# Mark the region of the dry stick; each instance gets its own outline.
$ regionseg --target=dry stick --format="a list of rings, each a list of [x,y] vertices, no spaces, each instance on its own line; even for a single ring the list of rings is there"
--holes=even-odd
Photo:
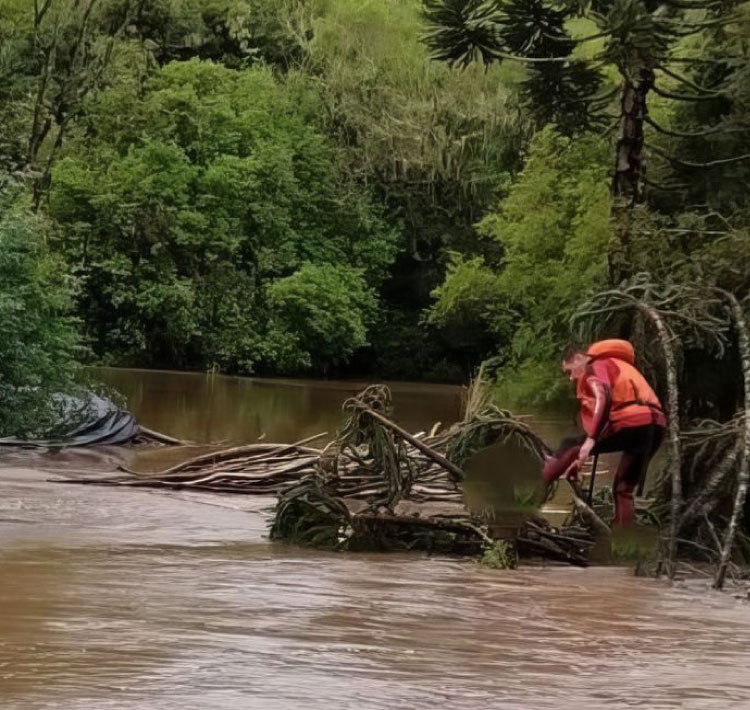
[[[235,472],[240,473],[249,470],[272,470],[286,462],[299,460],[301,455],[298,451],[291,455],[281,455],[277,456],[244,458],[242,459],[226,461],[215,467],[204,467],[199,470],[195,470],[191,472],[185,472],[189,475],[200,475],[215,472],[224,472],[228,474]],[[308,455],[318,458],[318,453]]]
[[[449,531],[458,532],[470,532],[478,535],[486,542],[495,542],[485,534],[478,528],[466,519],[441,519],[437,517],[431,518],[419,517],[400,515],[390,515],[386,516],[368,513],[361,513],[355,516],[355,520],[378,523],[393,523],[416,527],[437,528]]]
[[[430,458],[456,477],[456,480],[462,480],[464,476],[463,471],[437,452],[422,442],[417,439],[400,427],[379,413],[364,405],[357,403],[356,407],[389,428],[401,437],[410,443],[429,458]]]
[[[720,559],[722,546],[714,525],[708,516],[709,515],[704,515],[706,526],[710,533],[712,541],[713,541],[716,548],[716,555]]]
[[[214,475],[220,475],[227,478],[238,477],[251,471],[260,476],[271,476],[288,461],[298,462],[301,458],[317,458],[318,454],[316,450],[306,450],[301,452],[292,458],[282,458],[277,462],[263,462],[258,465],[251,459],[245,459],[243,465],[239,468],[220,465],[170,473],[160,473],[144,474],[128,472],[130,476],[142,480],[167,480],[177,483],[194,480],[203,476]],[[303,454],[307,451],[308,455]]]
[[[297,451],[291,455],[265,456],[242,458],[234,460],[227,460],[211,467],[203,467],[168,475],[169,478],[178,477],[184,477],[191,478],[212,473],[223,473],[228,476],[234,473],[242,473],[248,470],[271,471],[288,462],[297,461],[301,458],[312,458],[318,459],[319,455],[317,451],[305,455],[303,451]]]
[[[679,543],[685,545],[690,546],[707,554],[709,561],[717,555],[716,551],[705,545],[699,543],[693,540],[688,539],[684,538],[678,538]]]
[[[206,475],[196,479],[191,479],[183,482],[182,485],[189,486],[193,486],[214,481],[218,479],[226,479],[226,482],[232,482],[242,480],[261,480],[266,481],[286,473],[297,471],[311,466],[318,459],[307,457],[263,473],[257,474],[234,472],[217,472]]]
[[[57,482],[72,483],[89,483],[101,485],[112,485],[156,487],[184,487],[197,486],[214,481],[220,480],[229,485],[237,485],[239,491],[241,486],[259,483],[267,483],[273,485],[280,485],[296,479],[306,472],[314,472],[318,456],[296,456],[291,462],[284,458],[285,463],[270,467],[265,465],[260,470],[248,471],[220,470],[211,470],[186,474],[171,474],[163,477],[155,476],[137,476],[88,479],[62,479]],[[69,471],[66,473],[76,473],[93,474],[98,472],[90,471]],[[293,478],[289,473],[296,473]]]
[[[317,450],[304,448],[302,445],[327,435],[327,432],[323,432],[291,444],[277,444],[269,443],[244,445],[202,455],[186,461],[159,472],[141,473],[128,470],[122,467],[119,468],[135,475],[152,476],[161,476],[182,471],[188,467],[205,463],[215,463],[220,459],[232,458],[243,454],[262,451],[264,456],[271,452],[281,454],[292,449],[297,449],[306,453],[321,453]]]
[[[230,458],[244,454],[242,453],[262,452],[265,454],[273,451],[275,446],[281,447],[281,444],[250,444],[217,451],[195,457],[181,462],[169,468],[159,471],[143,472],[135,471],[123,466],[119,466],[118,470],[137,476],[152,477],[164,476],[175,473],[182,473],[189,474],[188,469],[192,466],[198,466],[202,464],[217,463],[217,458]]]
[[[734,323],[737,333],[743,373],[745,414],[744,427],[744,445],[739,469],[737,487],[734,502],[733,510],[726,533],[721,553],[720,563],[714,581],[714,587],[722,590],[734,542],[739,521],[741,517],[747,495],[750,472],[748,468],[750,461],[750,337],[745,317],[741,306],[733,294],[722,290],[722,294],[730,303]]]
[[[517,540],[517,545],[521,548],[525,547],[530,548],[540,554],[555,559],[579,566],[584,567],[588,566],[588,560],[577,552],[566,549],[559,545],[551,539],[547,538],[533,539],[529,537],[519,536]]]
[[[691,571],[695,574],[707,577],[711,577],[711,574],[692,565],[682,560],[681,565]]]
[[[96,485],[109,485],[126,487],[163,488],[177,489],[190,488],[209,490],[219,490],[238,493],[267,492],[277,492],[289,486],[297,484],[302,473],[313,473],[314,469],[310,468],[305,472],[300,470],[300,475],[294,476],[286,476],[281,479],[276,480],[270,477],[251,478],[241,479],[217,480],[212,477],[208,480],[202,479],[198,481],[176,481],[169,479],[122,479],[118,480],[72,479],[64,479],[57,482],[66,483],[82,483]]]
[[[682,503],[682,483],[681,472],[682,458],[679,419],[679,390],[677,380],[677,371],[674,352],[669,331],[659,313],[653,308],[639,301],[638,306],[653,323],[657,331],[665,362],[667,377],[668,403],[668,417],[667,421],[670,444],[670,470],[672,486],[670,533],[668,545],[668,575],[671,580],[674,574],[674,568],[673,561],[675,556]]]
[[[496,540],[495,540],[490,537],[480,528],[468,522],[464,522],[460,524],[466,528],[476,533],[480,537],[481,537],[484,543],[491,546],[495,544]]]
[[[140,433],[150,438],[165,444],[185,446],[193,444],[191,442],[175,438],[154,430],[148,428],[142,425],[139,425]]]

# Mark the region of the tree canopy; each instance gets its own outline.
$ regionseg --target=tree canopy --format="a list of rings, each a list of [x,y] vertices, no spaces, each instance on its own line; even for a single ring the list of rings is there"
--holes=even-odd
[[[54,287],[73,311],[58,310],[66,328],[77,328],[89,361],[247,373],[332,375],[376,372],[379,376],[463,380],[486,358],[498,364],[503,381],[526,380],[525,400],[554,396],[557,353],[569,336],[568,320],[582,300],[645,269],[660,283],[704,282],[729,288],[741,298],[750,288],[749,249],[750,117],[746,3],[605,1],[589,4],[523,0],[42,0],[0,0],[0,121],[0,184],[15,184],[7,213],[38,241],[29,258],[62,265],[65,277]]]
[[[48,209],[58,225],[61,248],[82,284],[81,305],[96,354],[155,365],[194,366],[209,362],[225,369],[284,368],[283,362],[260,344],[279,320],[274,313],[273,283],[292,275],[305,264],[328,264],[359,269],[363,283],[380,284],[394,256],[395,234],[382,219],[367,190],[346,176],[337,147],[313,125],[318,99],[305,87],[282,87],[269,69],[258,67],[238,71],[198,59],[167,64],[136,97],[129,86],[106,90],[90,101],[79,138],[72,138],[54,169]],[[335,360],[353,349],[330,353]]]

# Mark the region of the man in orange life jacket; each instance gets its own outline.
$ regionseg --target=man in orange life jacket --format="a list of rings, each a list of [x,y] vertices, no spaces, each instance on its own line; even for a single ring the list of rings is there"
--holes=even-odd
[[[576,396],[580,404],[581,419],[585,435],[563,441],[560,450],[545,462],[543,477],[548,486],[563,475],[574,477],[591,454],[623,452],[613,483],[616,513],[612,524],[623,526],[632,523],[635,517],[633,494],[663,438],[666,424],[665,416],[658,398],[643,376],[634,366],[634,352],[630,342],[619,340],[608,340],[596,343],[585,351],[574,347],[567,347],[563,354],[562,369],[576,386]]]

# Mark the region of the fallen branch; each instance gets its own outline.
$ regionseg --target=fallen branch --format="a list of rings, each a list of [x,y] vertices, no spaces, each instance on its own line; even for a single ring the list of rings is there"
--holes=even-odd
[[[191,442],[175,438],[157,431],[148,428],[142,425],[139,425],[139,436],[142,435],[151,440],[168,445],[183,446],[191,445]]]

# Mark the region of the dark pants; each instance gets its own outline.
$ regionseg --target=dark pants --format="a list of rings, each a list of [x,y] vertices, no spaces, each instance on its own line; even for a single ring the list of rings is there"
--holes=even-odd
[[[623,452],[613,482],[613,489],[615,505],[614,525],[626,525],[634,521],[635,513],[633,494],[639,483],[645,476],[649,463],[661,444],[664,434],[664,428],[658,425],[651,424],[642,426],[625,428],[598,441],[593,449],[592,454]],[[559,449],[545,464],[543,472],[544,480],[548,485],[564,474],[579,455],[580,449],[586,438],[582,436],[564,439]]]

